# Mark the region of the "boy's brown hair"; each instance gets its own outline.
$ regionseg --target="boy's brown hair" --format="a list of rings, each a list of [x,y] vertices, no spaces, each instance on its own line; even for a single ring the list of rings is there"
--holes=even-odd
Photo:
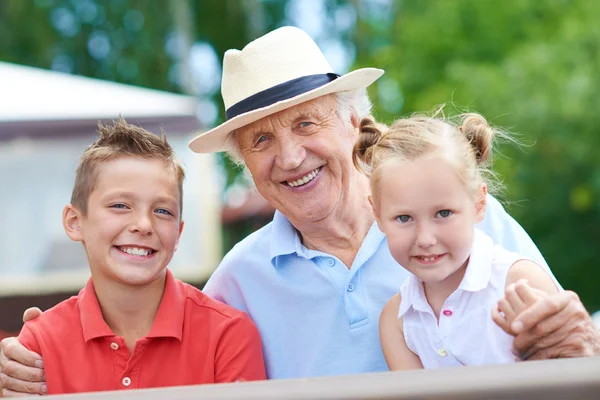
[[[138,126],[127,123],[124,119],[120,117],[119,121],[113,121],[113,125],[106,126],[99,122],[98,126],[99,138],[84,150],[76,170],[76,175],[71,200],[71,204],[78,208],[86,216],[89,196],[95,188],[97,177],[97,168],[101,163],[121,157],[133,157],[151,160],[158,160],[164,162],[167,167],[172,168],[177,180],[180,194],[180,216],[182,211],[183,185],[185,174],[181,165],[175,157],[174,151],[168,142],[164,133],[158,136]]]

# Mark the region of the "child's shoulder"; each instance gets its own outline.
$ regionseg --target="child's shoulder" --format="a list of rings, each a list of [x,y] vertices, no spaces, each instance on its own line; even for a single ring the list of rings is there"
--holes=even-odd
[[[77,295],[63,301],[51,308],[45,311],[37,317],[24,324],[30,327],[36,327],[38,330],[43,329],[43,330],[48,329],[55,331],[60,328],[73,329],[73,322],[80,320],[78,304],[79,295]]]
[[[191,285],[178,280],[177,279],[177,284],[181,286],[185,292],[187,302],[186,306],[201,312],[202,314],[209,315],[214,318],[228,320],[237,317],[246,317],[245,313],[226,304],[213,299],[198,289]]]
[[[82,330],[76,328],[79,323],[80,326],[80,316],[78,306],[78,296],[74,296],[66,300],[47,310],[37,317],[25,323],[19,335],[19,341],[27,348],[40,354],[45,354],[49,346],[53,348],[59,347],[66,337],[71,337],[74,332]]]

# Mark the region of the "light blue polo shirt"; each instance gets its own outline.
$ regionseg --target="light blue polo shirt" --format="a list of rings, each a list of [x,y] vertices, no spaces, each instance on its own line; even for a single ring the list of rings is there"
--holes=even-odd
[[[206,294],[249,314],[256,324],[261,334],[268,378],[272,379],[308,377],[388,371],[379,342],[378,323],[380,313],[384,305],[400,288],[408,274],[391,256],[383,233],[373,224],[362,244],[350,270],[335,257],[303,246],[295,229],[283,214],[276,212],[272,222],[238,243],[225,257],[204,288]],[[486,217],[478,227],[507,249],[531,258],[547,268],[546,264],[538,250],[527,234],[504,210],[497,200],[488,195]]]

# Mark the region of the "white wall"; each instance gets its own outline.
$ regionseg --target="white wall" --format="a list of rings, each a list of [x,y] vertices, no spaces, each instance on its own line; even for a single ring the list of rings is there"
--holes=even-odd
[[[71,242],[63,231],[61,217],[62,208],[69,202],[74,178],[74,172],[81,153],[94,137],[77,139],[14,140],[0,143],[0,296],[26,291],[50,291],[62,289],[60,281],[40,288],[34,282],[47,283],[54,276],[68,277],[62,286],[68,290],[73,290],[69,286],[82,286],[85,282],[87,267],[81,244]],[[169,140],[185,167],[187,177],[184,186],[184,219],[186,223],[179,248],[170,266],[176,275],[187,281],[198,281],[206,279],[219,262],[221,253],[219,176],[215,167],[214,156],[193,154],[187,147],[189,135],[169,135]]]

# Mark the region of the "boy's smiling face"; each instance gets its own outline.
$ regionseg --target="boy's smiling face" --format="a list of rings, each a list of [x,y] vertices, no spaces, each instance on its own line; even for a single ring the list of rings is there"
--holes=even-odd
[[[161,161],[130,157],[121,157],[100,163],[96,169],[97,178],[95,186],[89,197],[86,216],[72,205],[66,206],[63,215],[63,222],[68,235],[73,240],[83,242],[92,273],[95,277],[130,285],[144,285],[164,276],[164,270],[176,250],[183,227],[180,212],[180,195],[176,174]]]

